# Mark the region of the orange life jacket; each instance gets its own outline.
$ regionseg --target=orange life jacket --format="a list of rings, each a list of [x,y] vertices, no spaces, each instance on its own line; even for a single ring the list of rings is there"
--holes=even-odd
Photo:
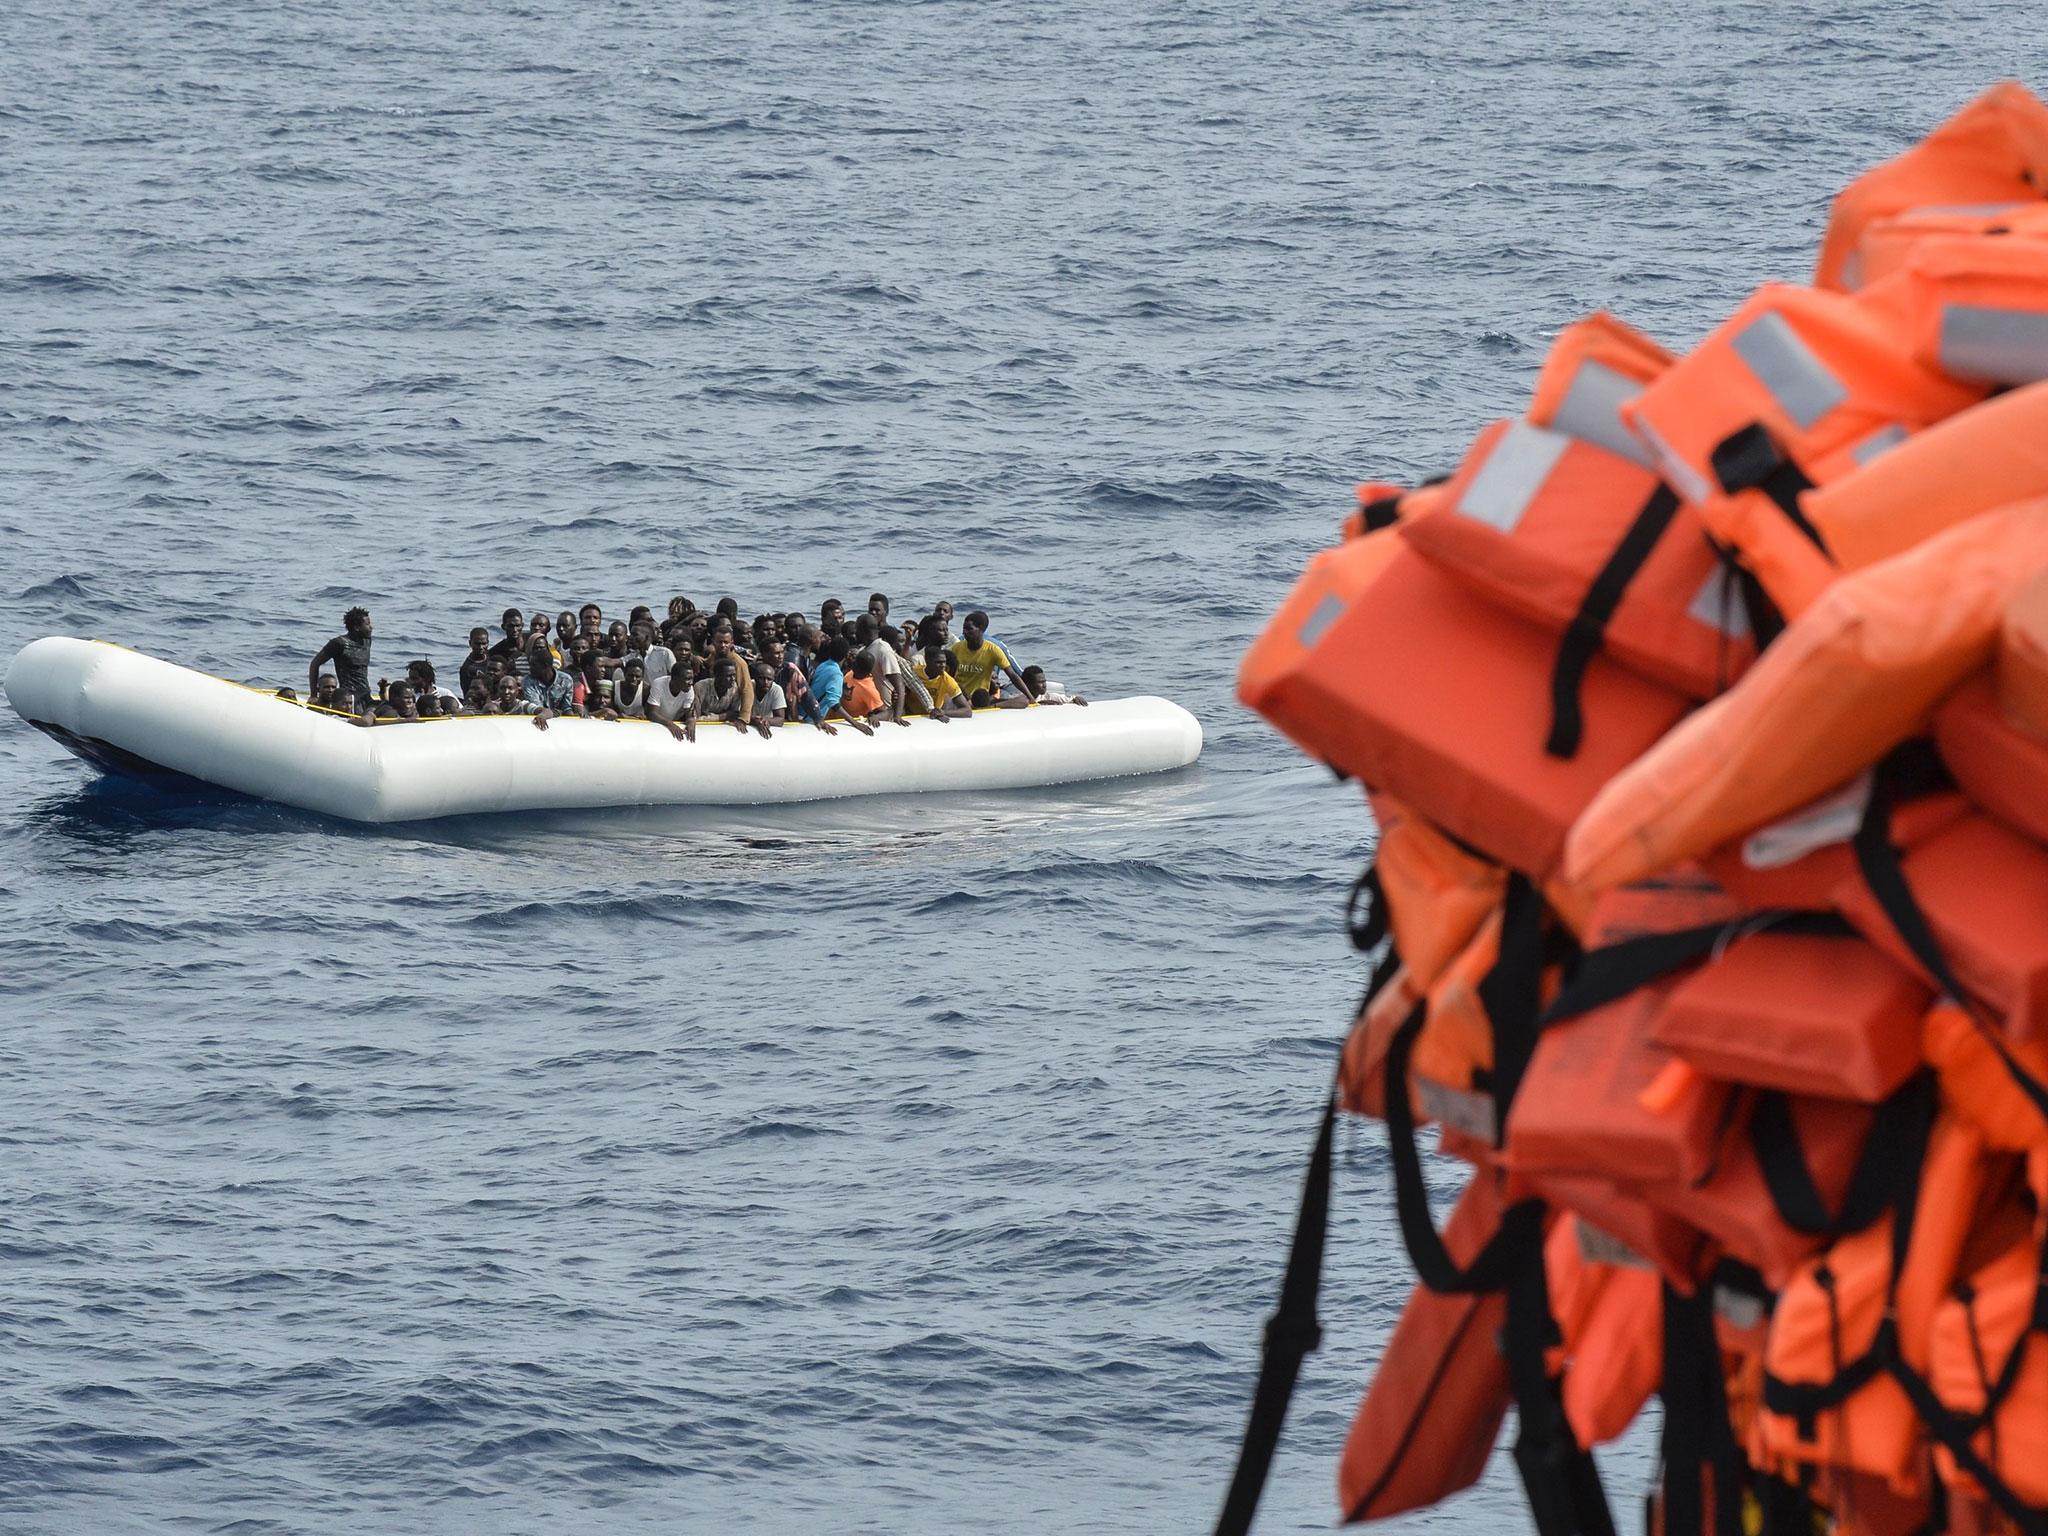
[[[1798,503],[1839,567],[1853,571],[1894,556],[1962,521],[2011,502],[2048,495],[2048,384],[2017,389],[1981,402],[1910,437],[1857,471],[1802,493]]]
[[[1347,1522],[1379,1519],[1437,1502],[1474,1482],[1486,1464],[1511,1399],[1508,1371],[1497,1340],[1506,1315],[1501,1294],[1437,1294],[1419,1286],[1411,1295],[1386,1346],[1346,1440],[1338,1472],[1338,1498]],[[1446,1228],[1443,1241],[1455,1260],[1467,1263],[1498,1227],[1503,1210],[1494,1177],[1482,1170],[1466,1188]]]
[[[1944,1407],[1972,1425],[1971,1449],[2024,1503],[2048,1510],[2048,1298],[2047,1256],[2038,1233],[2024,1231],[1995,1257],[1974,1268],[1940,1305],[1932,1322],[1928,1383]],[[1982,1490],[1977,1480],[1959,1468],[1953,1451],[1938,1446],[1935,1460],[1945,1481],[1969,1498]]]
[[[1971,814],[1907,852],[1901,862],[1908,885],[1959,983],[2005,1018],[2007,1030],[2019,1040],[2048,1034],[2048,903],[2048,850],[1983,816]],[[1874,943],[1926,974],[1864,883],[1857,879],[1837,891],[1837,905]]]
[[[2048,378],[2048,253],[2039,241],[1988,237],[1954,237],[1923,242],[1910,258],[1904,280],[1907,285],[1907,333],[1917,361],[1956,380],[1996,385],[2025,384]]]
[[[1338,1107],[1355,1115],[1384,1118],[1384,1060],[1393,1034],[1420,997],[1402,966],[1367,1003],[1355,1021],[1342,1050],[1337,1078]]]
[[[1923,1023],[1922,1042],[1923,1058],[1937,1072],[1944,1104],[1951,1113],[1971,1124],[1991,1149],[2019,1152],[2048,1148],[2048,1120],[2019,1087],[1991,1045],[1959,1006],[1945,1001],[1930,1009]],[[2036,1080],[2048,1082],[2048,1046],[2037,1042],[2010,1042],[2007,1049]]]
[[[1363,482],[1356,487],[1357,505],[1341,527],[1344,538],[1353,539],[1389,527],[1407,517],[1420,516],[1437,508],[1444,496],[1441,480],[1409,488],[1386,482]]]
[[[1832,911],[1837,890],[1858,875],[1850,841],[1865,814],[1871,782],[1860,776],[1851,786],[1701,856],[1702,870],[1748,910]],[[1970,802],[1959,793],[1938,791],[1918,795],[1893,806],[1889,815],[1891,841],[1899,849],[1908,849],[1970,813]]]
[[[1660,470],[1680,494],[1697,506],[1760,485],[1774,464],[1758,461],[1736,440],[1756,430],[1812,484],[1824,484],[1852,471],[1910,434],[1958,412],[1982,397],[1985,389],[1951,380],[1912,357],[1906,332],[1906,291],[1900,278],[1853,296],[1783,284],[1766,284],[1708,337],[1622,409],[1632,428],[1651,447]]]
[[[1402,523],[1406,540],[1474,591],[1589,649],[1602,648],[1639,672],[1701,699],[1719,691],[1754,655],[1746,612],[1727,571],[1708,544],[1695,514],[1682,507],[1651,470],[1589,442],[1523,421],[1502,421],[1484,429],[1449,484],[1439,512]]]
[[[1858,280],[1850,261],[1866,230],[1878,220],[1932,205],[2007,203],[2038,199],[2048,184],[2048,109],[2017,82],[2005,81],[1991,87],[1907,151],[1858,177],[1836,196],[1817,263],[1815,284],[1825,287],[1855,287]]]
[[[1951,695],[1934,717],[1935,739],[1943,762],[1972,801],[2007,826],[2041,842],[2048,842],[2048,744],[2024,733],[2010,723],[1999,706],[1993,677],[1987,671],[1965,683]]]
[[[1902,1263],[1891,1213],[1865,1230],[1846,1236],[1796,1274],[1782,1290],[1772,1317],[1765,1365],[1771,1379],[1786,1386],[1815,1388],[1853,1379],[1853,1366],[1864,1356],[1882,1357],[1881,1326],[1893,1328],[1898,1356],[1915,1371],[1926,1366],[1935,1311],[1958,1264],[1972,1227],[1984,1181],[1983,1145],[1971,1128],[1946,1117],[1937,1120],[1929,1137]],[[1910,1400],[1895,1378],[1878,1369],[1837,1404],[1806,1413],[1768,1405],[1759,1425],[1762,1444],[1771,1456],[1794,1464],[1819,1464],[1881,1476],[1903,1490],[1917,1486],[1922,1432]]]
[[[1767,929],[1735,940],[1716,960],[1677,982],[1656,1016],[1652,1032],[1654,1043],[1712,1077],[1768,1088],[1876,1103],[1890,1095],[1920,1066],[1921,1028],[1930,993],[1908,971],[1859,939],[1771,932]]]
[[[1997,201],[1973,205],[1923,207],[1878,220],[1866,228],[1852,260],[1852,269],[1858,280],[1845,286],[1862,287],[1906,270],[1914,254],[1927,242],[1957,236],[2007,236],[2034,240],[2048,236],[2048,203],[2038,199],[2016,202]]]
[[[1769,1286],[1780,1288],[1798,1265],[1826,1244],[1826,1232],[1801,1230],[1788,1223],[1777,1207],[1770,1184],[1753,1144],[1750,1122],[1759,1101],[1750,1089],[1731,1108],[1711,1173],[1699,1183],[1644,1183],[1636,1186],[1644,1201],[1706,1234],[1723,1254],[1755,1268]],[[1795,1151],[1820,1202],[1832,1213],[1842,1208],[1864,1154],[1874,1117],[1871,1108],[1848,1101],[1802,1095],[1783,1099],[1790,1148]]]
[[[1466,851],[1394,795],[1374,792],[1369,799],[1379,834],[1374,860],[1388,912],[1393,943],[1414,989],[1425,990],[1432,986],[1448,964],[1470,942],[1487,915],[1500,905],[1506,885],[1506,870]]]
[[[1552,429],[1648,468],[1652,462],[1646,449],[1627,427],[1620,407],[1672,364],[1674,357],[1648,336],[1601,310],[1565,327],[1554,340],[1540,370],[1524,417],[1533,425]]]
[[[1564,1410],[1580,1448],[1588,1449],[1621,1436],[1656,1388],[1662,1373],[1661,1288],[1659,1277],[1647,1269],[1598,1261],[1587,1257],[1580,1219],[1570,1216],[1555,1222],[1544,1247],[1551,1308],[1559,1330]]]
[[[2007,601],[2024,576],[2048,562],[2048,501],[2017,503],[1966,522],[1905,553],[1838,580],[1815,605],[1791,624],[1732,690],[1705,704],[1605,786],[1570,832],[1565,873],[1569,881],[1599,890],[1698,855],[1784,815],[1843,784],[1922,727],[1940,696],[1991,658]]]
[[[1499,862],[1541,878],[1558,864],[1566,830],[1602,784],[1659,736],[1688,707],[1683,697],[1596,655],[1585,672],[1581,697],[1588,726],[1582,751],[1566,760],[1542,750],[1550,721],[1550,647],[1541,629],[1472,595],[1388,529],[1318,555],[1239,670],[1239,696],[1318,759],[1404,800],[1442,829]]]

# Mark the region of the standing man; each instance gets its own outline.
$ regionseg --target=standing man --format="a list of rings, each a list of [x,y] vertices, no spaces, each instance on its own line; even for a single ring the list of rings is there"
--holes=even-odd
[[[374,698],[370,685],[370,661],[373,627],[368,611],[357,605],[344,614],[344,633],[329,640],[309,664],[308,694],[316,694],[321,667],[333,661],[340,693],[352,695],[358,709]]]

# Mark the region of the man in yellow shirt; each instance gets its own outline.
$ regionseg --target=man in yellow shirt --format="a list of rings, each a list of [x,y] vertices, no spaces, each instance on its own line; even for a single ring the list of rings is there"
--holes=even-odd
[[[1022,694],[1026,691],[1023,679],[1002,647],[985,637],[989,621],[985,611],[977,610],[968,615],[962,625],[963,638],[952,645],[951,652],[955,660],[958,685],[971,701],[978,694],[986,694],[993,700],[995,674],[1000,670]]]
[[[932,700],[931,714],[941,719],[959,716],[971,716],[973,711],[959,683],[946,667],[946,652],[937,644],[925,648],[922,659],[913,665],[915,673]]]

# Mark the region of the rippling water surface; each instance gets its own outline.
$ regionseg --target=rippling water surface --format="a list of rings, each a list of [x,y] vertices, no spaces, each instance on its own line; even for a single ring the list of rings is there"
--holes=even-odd
[[[1134,1532],[1200,1529],[1225,1481],[1322,1084],[1359,983],[1336,913],[1369,831],[1358,802],[1231,703],[1235,657],[1346,506],[1349,480],[1445,468],[1477,424],[1514,408],[1551,332],[1596,305],[1687,344],[1759,278],[1804,275],[1830,189],[2001,73],[2046,78],[2036,13],[2022,6],[1267,4],[1125,8],[1026,3],[197,5],[19,0],[0,16],[0,654],[49,631],[105,636],[248,679],[291,680],[356,599],[377,614],[379,672],[422,650],[452,662],[465,626],[505,606],[738,595],[747,611],[869,591],[989,606],[1004,637],[1078,688],[1176,693],[1210,731],[1199,768],[1131,786],[757,812],[523,817],[367,832],[254,806],[177,805],[105,791],[10,714],[0,718],[0,1051],[0,1525],[11,1531],[705,1530]],[[1343,1425],[1406,1286],[1374,1130],[1347,1131],[1322,1352],[1308,1368],[1262,1529],[1322,1529]],[[1500,1463],[1482,1491],[1417,1526],[1519,1525]],[[1625,1518],[1646,1458],[1613,1458]]]

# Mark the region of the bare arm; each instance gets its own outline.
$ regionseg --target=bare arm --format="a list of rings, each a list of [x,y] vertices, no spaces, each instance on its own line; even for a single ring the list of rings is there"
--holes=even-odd
[[[336,637],[327,642],[314,657],[309,665],[308,697],[315,692],[321,668],[328,662],[338,657],[341,649],[341,637]]]

